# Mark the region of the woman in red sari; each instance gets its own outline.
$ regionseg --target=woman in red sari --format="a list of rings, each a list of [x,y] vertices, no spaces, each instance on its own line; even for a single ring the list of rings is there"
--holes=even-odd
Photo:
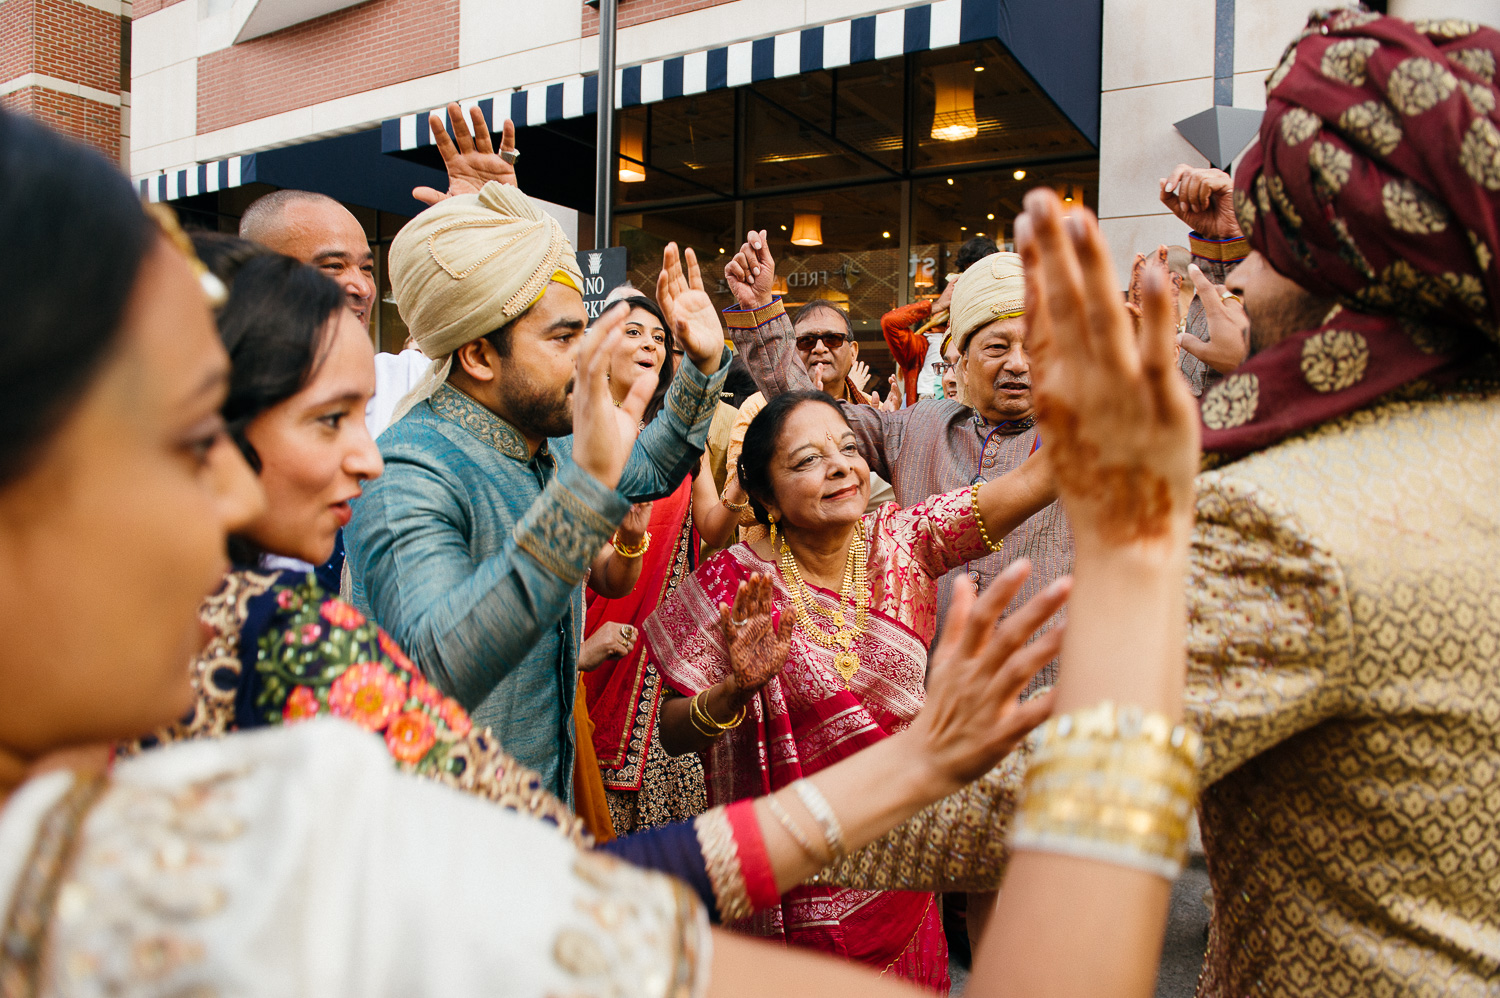
[[[907,727],[923,705],[928,649],[936,629],[936,583],[948,570],[997,549],[1005,534],[1054,498],[1041,465],[1032,461],[996,482],[935,497],[907,511],[890,503],[865,516],[870,474],[837,403],[825,393],[808,391],[778,395],[752,421],[739,462],[739,476],[759,520],[772,528],[769,537],[735,546],[707,560],[645,623],[645,636],[662,677],[676,695],[661,707],[661,741],[669,753],[698,752],[704,761],[710,806],[774,793]],[[804,885],[738,926],[744,931],[847,957],[942,992],[948,988],[947,951],[938,908],[931,893],[866,891]],[[789,610],[796,618],[784,670],[756,690],[740,689],[729,666],[723,619],[741,582],[754,574],[771,576],[777,625]],[[778,819],[798,841],[832,843],[795,791],[775,796],[784,804]]]
[[[671,495],[632,510],[613,542],[595,562],[594,578],[606,585],[591,584],[584,631],[585,641],[579,661],[594,749],[613,833],[622,835],[692,818],[706,809],[701,763],[693,756],[671,758],[662,750],[655,729],[663,684],[639,637],[639,626],[696,566],[701,543],[721,548],[731,537],[740,513],[725,506],[716,490],[706,454],[696,475],[687,476]],[[628,286],[612,293],[607,305],[623,300],[629,307],[625,337],[610,364],[610,388],[617,402],[625,398],[639,377],[650,371],[660,372],[657,390],[643,415],[648,423],[660,410],[674,372],[672,332],[658,304]]]

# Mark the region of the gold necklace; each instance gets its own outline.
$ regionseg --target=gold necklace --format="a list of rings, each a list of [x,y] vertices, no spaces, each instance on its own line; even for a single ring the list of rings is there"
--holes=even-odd
[[[834,650],[834,668],[848,689],[851,680],[860,668],[859,656],[851,647],[867,625],[871,594],[867,578],[867,549],[862,521],[859,521],[847,554],[844,574],[835,609],[829,610],[811,597],[789,546],[783,537],[779,554],[780,571],[790,591],[797,614],[797,624],[810,639],[821,646]],[[814,622],[814,611],[832,622],[836,630],[831,635]],[[847,602],[850,615],[846,615],[844,606]]]

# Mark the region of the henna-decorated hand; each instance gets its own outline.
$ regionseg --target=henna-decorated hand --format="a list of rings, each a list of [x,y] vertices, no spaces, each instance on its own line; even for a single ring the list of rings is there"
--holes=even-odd
[[[1033,360],[1033,388],[1044,445],[1041,450],[1054,470],[1080,553],[1086,547],[1172,552],[1192,524],[1199,448],[1197,408],[1175,363],[1175,332],[1170,287],[1159,268],[1148,268],[1143,275],[1139,336],[1120,296],[1108,248],[1091,212],[1079,208],[1065,217],[1055,191],[1041,187],[1028,193],[1015,233],[1024,260],[1027,285],[1028,350]]]
[[[726,691],[738,706],[746,703],[771,679],[782,671],[788,654],[796,613],[790,606],[783,611],[778,628],[772,628],[773,588],[769,576],[756,573],[739,585],[732,608],[721,604],[720,611],[729,651],[731,675],[726,682]]]

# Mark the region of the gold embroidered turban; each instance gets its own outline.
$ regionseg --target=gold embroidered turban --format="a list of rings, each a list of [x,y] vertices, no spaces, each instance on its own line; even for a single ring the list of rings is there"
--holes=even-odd
[[[453,351],[510,323],[537,302],[553,279],[581,290],[582,278],[571,246],[559,224],[517,188],[490,181],[478,194],[454,196],[422,212],[398,232],[389,254],[392,287],[400,313],[420,349],[434,364],[396,409],[396,420],[447,380]]]
[[[965,352],[971,338],[976,332],[997,319],[1015,317],[1024,314],[1025,289],[1021,258],[1017,253],[999,252],[983,258],[972,265],[960,276],[951,299],[949,331],[961,354]]]

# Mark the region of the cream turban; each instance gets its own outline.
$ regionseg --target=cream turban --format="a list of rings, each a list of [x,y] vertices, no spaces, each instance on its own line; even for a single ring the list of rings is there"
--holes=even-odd
[[[582,290],[582,275],[569,242],[559,224],[516,187],[490,182],[476,195],[456,195],[424,211],[402,228],[391,245],[389,260],[392,287],[400,313],[422,353],[434,362],[428,372],[399,403],[392,422],[431,394],[448,378],[453,351],[515,320],[539,300],[552,279]]]
[[[983,258],[971,265],[958,279],[950,303],[949,336],[961,355],[965,353],[973,335],[993,321],[1024,315],[1025,286],[1021,257],[1013,252],[998,252]],[[969,405],[969,396],[965,378],[959,374],[959,401]]]
[[[1017,253],[999,252],[983,258],[973,264],[960,276],[951,299],[949,331],[961,354],[966,351],[970,338],[980,329],[998,319],[1015,317],[1024,313],[1025,286],[1021,258]]]

